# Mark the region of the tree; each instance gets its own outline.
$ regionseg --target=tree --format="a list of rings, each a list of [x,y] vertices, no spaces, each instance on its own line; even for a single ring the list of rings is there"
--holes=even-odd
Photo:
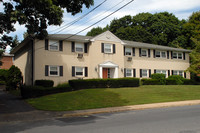
[[[200,74],[200,41],[199,41],[196,39],[192,38],[191,40],[196,44],[196,46],[190,54],[191,63],[189,68],[187,70],[192,73],[199,74]]]
[[[11,45],[12,41],[12,37],[8,36],[7,34],[11,32],[15,31],[14,25],[17,21],[20,25],[24,25],[27,29],[27,34],[32,35],[41,39],[48,35],[46,28],[47,29],[48,24],[49,25],[60,25],[62,22],[62,20],[64,9],[69,13],[73,15],[83,10],[82,9],[83,5],[85,5],[87,9],[88,8],[92,5],[93,5],[93,0],[16,0],[4,1],[0,0],[3,4],[4,8],[4,12],[0,12],[0,34],[2,35],[0,39],[0,47],[4,49],[7,45]]]
[[[98,27],[90,29],[92,30],[90,31],[85,35],[90,36],[95,36],[104,32],[109,29],[108,25],[104,28]]]

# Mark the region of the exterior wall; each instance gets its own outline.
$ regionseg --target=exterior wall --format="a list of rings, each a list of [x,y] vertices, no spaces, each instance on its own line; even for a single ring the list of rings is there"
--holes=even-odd
[[[151,49],[150,59],[149,57],[139,57],[139,48],[135,48],[135,56],[131,56],[132,57],[132,61],[127,61],[127,58],[130,57],[130,56],[124,56],[125,67],[128,68],[135,68],[136,70],[136,77],[140,77],[140,69],[151,69],[151,73],[153,74],[154,73],[154,69],[161,70],[170,70],[170,75],[172,75],[171,71],[174,70],[179,70],[184,71],[188,68],[190,64],[189,63],[189,53],[185,53],[185,60],[181,59],[171,59],[171,52],[170,50],[169,59],[165,58],[154,58],[153,55],[153,49]],[[190,79],[190,73],[187,73],[186,76],[186,78]]]
[[[27,85],[32,85],[32,48],[31,43],[29,43],[22,48],[16,53],[15,52],[14,61],[14,65],[15,65],[21,70],[23,78],[23,83],[25,83]]]
[[[13,64],[13,57],[11,56],[2,56],[1,62],[2,60],[2,66],[0,66],[1,69],[9,69]]]

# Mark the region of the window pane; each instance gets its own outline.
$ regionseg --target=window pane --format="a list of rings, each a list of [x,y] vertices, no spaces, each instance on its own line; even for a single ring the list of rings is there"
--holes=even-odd
[[[131,55],[132,49],[130,48],[125,48],[125,55]]]
[[[147,70],[142,70],[142,77],[147,77]]]
[[[83,44],[76,44],[75,47],[76,51],[79,52],[83,52],[83,46],[84,48]]]
[[[182,76],[183,76],[183,71],[179,71],[179,75]]]
[[[49,72],[50,70],[50,75],[58,75],[58,67],[56,66],[51,66],[48,68],[50,68]]]
[[[127,69],[126,72],[126,76],[128,77],[132,77],[132,70],[131,69]]]
[[[58,42],[56,41],[49,41],[49,49],[52,50],[58,50]]]
[[[50,75],[58,75],[58,72],[56,71],[50,71]]]
[[[111,53],[111,44],[104,44],[104,52],[107,53]]]
[[[156,73],[161,73],[161,71],[160,70],[156,70]]]
[[[142,56],[147,56],[147,50],[143,50],[142,48],[141,53]]]
[[[83,68],[81,67],[76,67],[76,75],[78,76],[82,76],[83,74]]]
[[[156,57],[160,57],[160,51],[156,51]]]
[[[177,53],[174,52],[173,54],[173,58],[177,58]]]
[[[166,52],[162,52],[162,58],[166,58]]]
[[[178,53],[178,59],[182,59],[182,53]]]
[[[178,73],[178,71],[174,71],[173,75],[177,75]]]

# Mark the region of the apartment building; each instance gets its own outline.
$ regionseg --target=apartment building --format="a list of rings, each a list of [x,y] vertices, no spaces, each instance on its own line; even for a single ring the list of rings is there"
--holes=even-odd
[[[154,73],[163,73],[167,77],[171,75],[180,75],[186,78],[190,79],[190,73],[183,72],[189,67],[189,56],[190,50],[174,48],[170,47],[138,42],[122,40],[117,37],[109,31],[103,33],[94,37],[86,36],[75,35],[65,34],[57,34],[49,35],[45,40],[31,39],[27,38],[17,47],[11,52],[14,54],[14,64],[20,68],[24,77],[24,83],[28,85],[34,84],[34,81],[40,79],[46,79],[53,80],[55,85],[61,83],[66,82],[71,79],[80,79],[103,78],[118,78],[127,77],[148,78]]]

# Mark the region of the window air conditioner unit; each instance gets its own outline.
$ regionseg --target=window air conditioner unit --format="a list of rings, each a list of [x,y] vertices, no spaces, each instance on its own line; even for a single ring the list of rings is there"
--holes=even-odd
[[[128,56],[127,61],[132,61],[132,57],[129,57]]]
[[[78,57],[76,58],[83,58],[83,54],[78,54]]]

